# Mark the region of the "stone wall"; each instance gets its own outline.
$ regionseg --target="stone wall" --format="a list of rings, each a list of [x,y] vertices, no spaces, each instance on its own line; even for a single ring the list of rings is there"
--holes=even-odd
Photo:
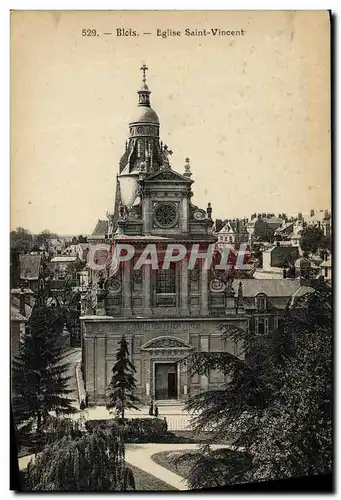
[[[104,404],[106,386],[110,381],[112,374],[111,370],[115,362],[118,345],[122,335],[126,337],[133,362],[136,368],[137,395],[147,403],[154,395],[154,368],[156,362],[162,362],[177,363],[192,352],[216,352],[225,350],[232,353],[237,353],[237,348],[231,341],[222,341],[221,334],[221,325],[229,323],[244,329],[248,328],[248,316],[220,319],[207,318],[168,320],[134,319],[121,321],[113,318],[97,316],[81,318],[83,335],[83,355],[84,377],[89,404]],[[189,395],[211,388],[218,387],[224,380],[221,373],[212,372],[208,377],[194,375],[193,379],[188,377],[187,370],[179,365],[178,377],[179,381],[178,399],[184,399]],[[148,348],[148,343],[153,339],[159,339],[158,343],[159,347]],[[178,343],[180,347],[167,347],[169,337]]]

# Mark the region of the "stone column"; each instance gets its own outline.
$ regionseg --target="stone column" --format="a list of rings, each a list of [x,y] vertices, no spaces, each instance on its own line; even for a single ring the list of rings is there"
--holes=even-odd
[[[185,258],[181,260],[180,265],[180,277],[181,281],[180,292],[180,307],[181,315],[184,316],[189,316],[188,298],[189,294],[188,272],[187,259]]]
[[[146,196],[143,202],[143,212],[144,232],[146,235],[151,234],[152,226],[152,216],[153,218],[152,209],[152,203],[150,198]]]
[[[143,306],[143,315],[146,316],[150,317],[152,315],[151,304],[151,271],[152,273],[151,265],[146,265],[146,264],[142,266],[142,284]]]
[[[86,336],[85,341],[85,363],[84,361],[85,369],[85,378],[86,392],[88,393],[89,401],[94,404],[95,396],[95,353],[95,341],[93,337],[87,338]]]
[[[183,234],[187,234],[188,232],[188,223],[189,219],[188,214],[188,200],[187,196],[184,196],[182,202],[182,210],[180,222],[181,226],[181,230]]]
[[[234,291],[231,287],[226,289],[225,294],[225,313],[227,316],[230,315],[235,315],[236,313],[235,300],[234,294],[235,295]]]
[[[123,285],[122,289],[123,305],[123,312],[124,316],[131,316],[132,314],[131,302],[132,296],[131,282],[132,282],[131,270],[131,266],[132,262],[131,260],[124,262],[122,283]]]
[[[201,310],[200,312],[202,316],[207,316],[209,315],[208,304],[208,269],[205,269],[203,265],[202,264],[200,276],[201,290]]]
[[[185,400],[188,394],[188,376],[187,367],[184,365],[182,365],[182,371],[181,375],[183,384],[183,397]]]

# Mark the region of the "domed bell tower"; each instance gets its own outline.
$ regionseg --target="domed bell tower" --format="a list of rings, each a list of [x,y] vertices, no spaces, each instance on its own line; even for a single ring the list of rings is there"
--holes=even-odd
[[[151,108],[150,101],[150,91],[146,82],[146,77],[147,65],[141,67],[142,75],[142,84],[140,90],[138,90],[138,104],[136,113],[129,124],[130,135],[126,145],[126,149],[120,161],[118,180],[120,191],[120,199],[121,211],[128,213],[137,208],[140,201],[139,198],[138,179],[142,176],[158,172],[162,163],[161,147],[159,139],[159,130],[160,124],[159,119],[155,111]]]

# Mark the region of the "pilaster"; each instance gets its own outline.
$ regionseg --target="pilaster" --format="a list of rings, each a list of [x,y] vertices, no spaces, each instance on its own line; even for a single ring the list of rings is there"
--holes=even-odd
[[[123,303],[123,315],[128,317],[132,315],[131,300],[132,302],[132,275],[131,271],[132,265],[132,261],[131,260],[124,262],[123,273],[122,283],[123,285],[122,289]]]
[[[204,268],[204,264],[201,268],[200,278],[201,288],[201,310],[200,312],[202,316],[207,316],[209,315],[208,304],[208,270]]]

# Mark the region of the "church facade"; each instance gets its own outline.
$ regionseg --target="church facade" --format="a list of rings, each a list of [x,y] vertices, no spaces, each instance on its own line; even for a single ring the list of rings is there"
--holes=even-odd
[[[171,151],[161,142],[159,118],[150,105],[150,91],[147,85],[145,74],[147,68],[143,65],[143,82],[138,94],[137,110],[129,125],[129,137],[118,168],[114,209],[105,221],[99,221],[89,241],[90,245],[109,244],[114,248],[120,245],[131,245],[134,249],[133,257],[122,262],[113,273],[108,267],[103,271],[91,271],[91,287],[84,297],[82,309],[82,356],[83,373],[89,404],[104,404],[107,385],[110,381],[119,341],[124,334],[129,344],[132,361],[136,368],[137,394],[146,404],[151,400],[181,400],[198,392],[219,386],[225,380],[222,373],[213,371],[207,376],[189,376],[186,368],[181,361],[192,352],[208,352],[227,351],[238,355],[238,347],[228,340],[222,338],[222,326],[229,325],[247,330],[249,319],[243,308],[242,292],[225,271],[214,271],[203,264],[203,258],[197,258],[194,265],[188,266],[193,248],[204,256],[216,241],[212,228],[211,207],[209,203],[205,210],[194,205],[191,200],[193,183],[189,158],[185,159],[184,170],[181,174],[170,166]],[[166,252],[170,245],[186,247],[186,255],[164,266]],[[152,261],[139,265],[139,258],[151,249],[157,249],[157,266]]]

